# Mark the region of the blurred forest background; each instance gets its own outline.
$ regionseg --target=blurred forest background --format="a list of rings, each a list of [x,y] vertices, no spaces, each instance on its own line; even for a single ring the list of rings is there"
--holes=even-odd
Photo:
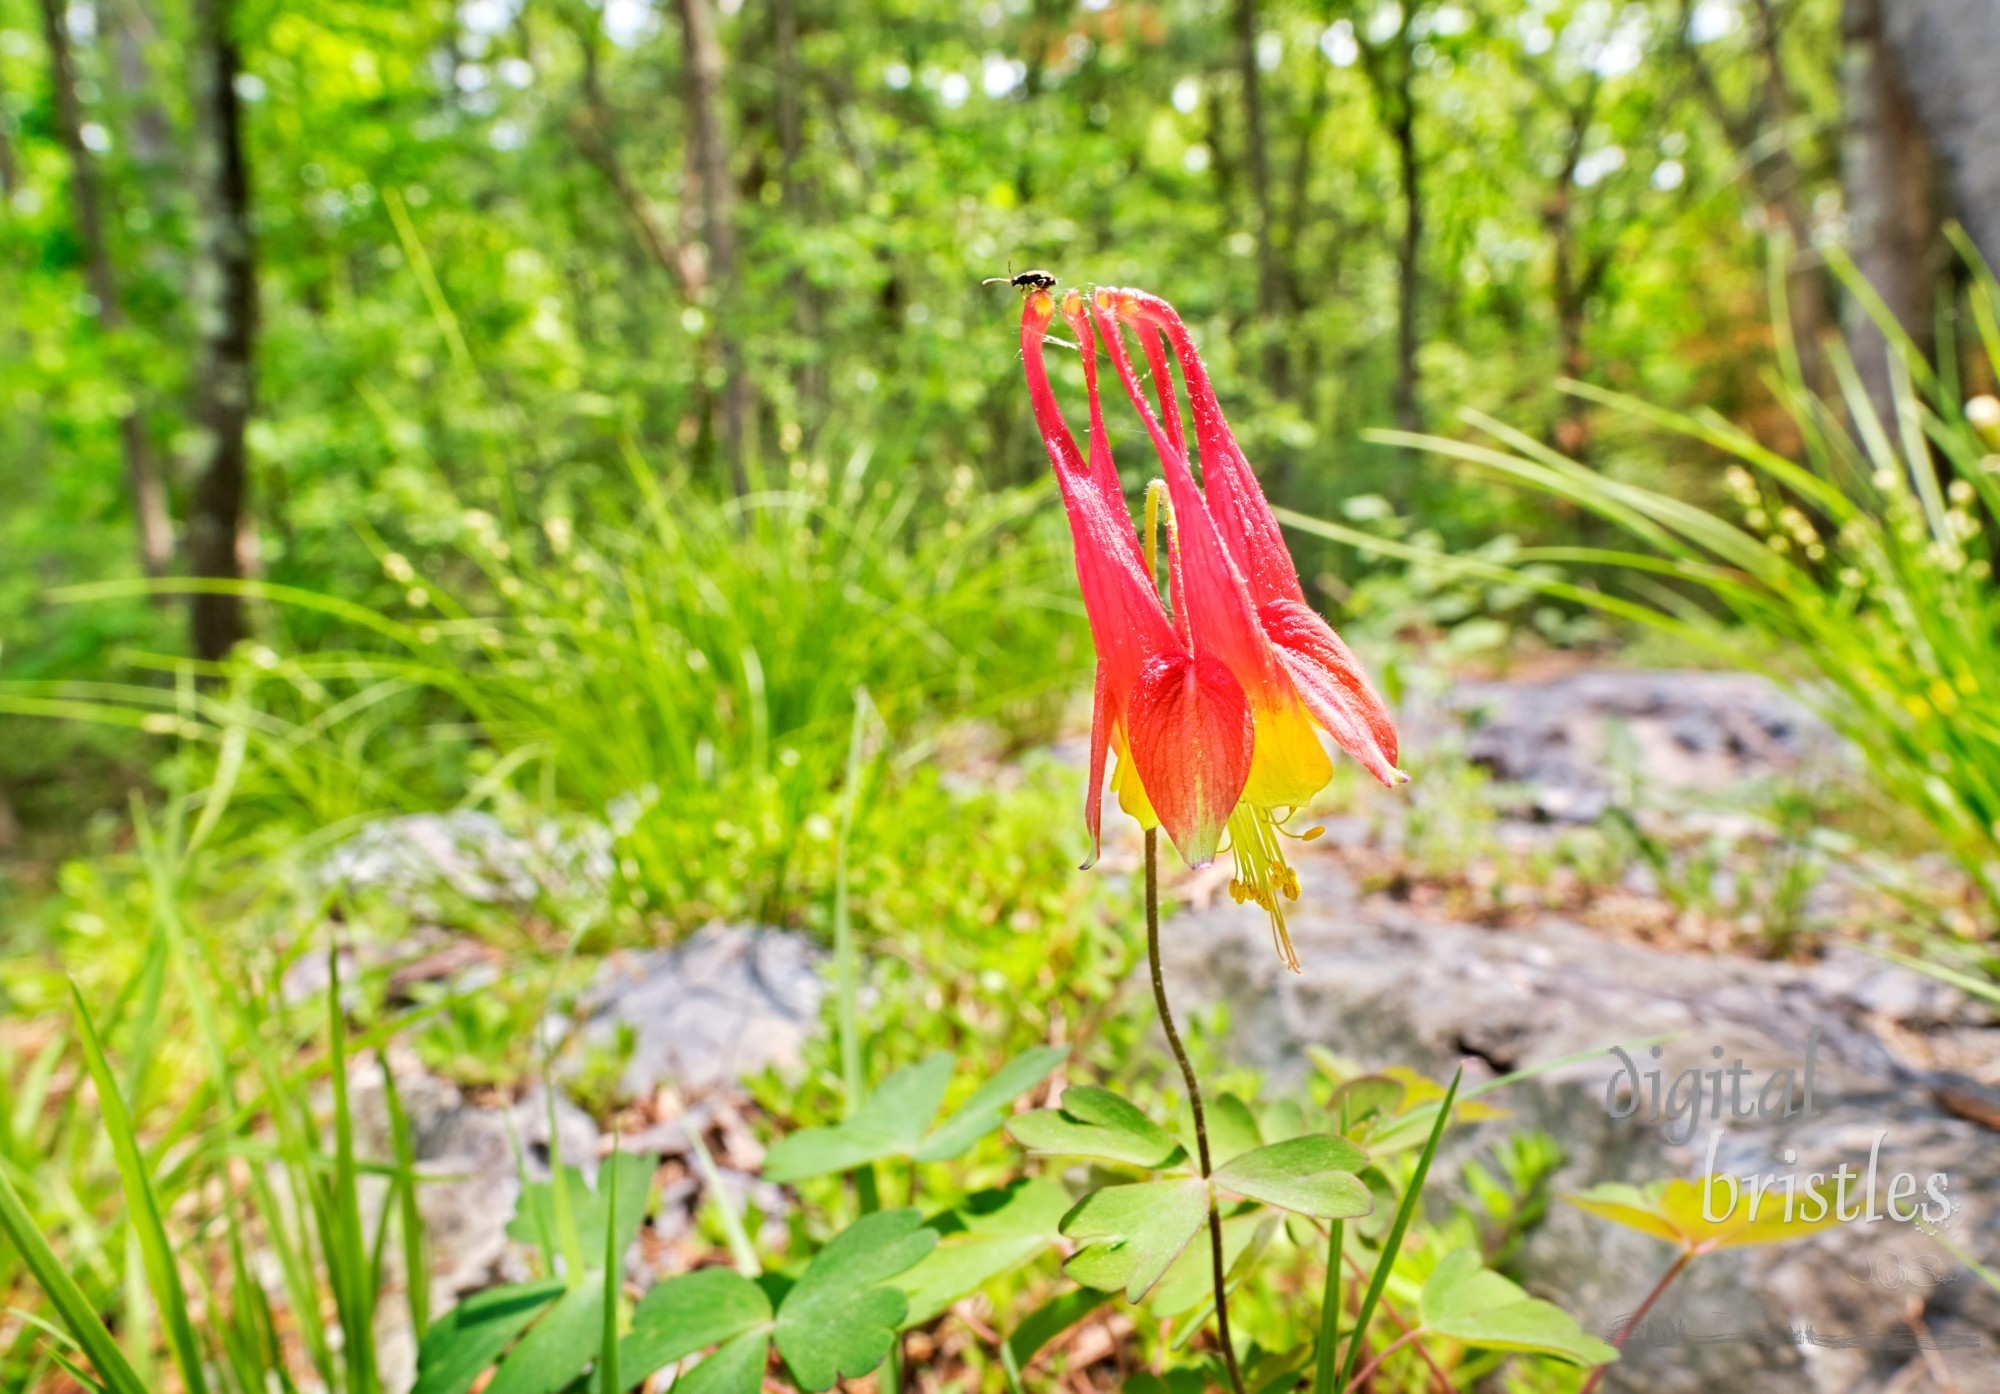
[[[1831,386],[1819,343],[1854,318],[1823,249],[1845,248],[1920,342],[1953,292],[1939,227],[1956,214],[1990,256],[2000,249],[2000,109],[1988,78],[2000,17],[1985,0],[1487,0],[1440,4],[1322,0],[884,0],[413,0],[0,0],[0,672],[16,714],[170,685],[179,659],[213,662],[254,633],[261,662],[353,645],[375,615],[456,618],[518,595],[510,546],[561,562],[572,526],[618,529],[669,495],[677,512],[780,489],[831,501],[878,498],[887,529],[952,538],[970,501],[1043,476],[1013,352],[1013,295],[981,279],[1045,264],[1069,282],[1139,283],[1174,298],[1197,328],[1247,447],[1282,504],[1375,527],[1424,530],[1442,547],[1583,536],[1584,517],[1358,438],[1367,426],[1453,431],[1460,406],[1486,408],[1607,472],[1712,494],[1719,471],[1554,390],[1566,375],[1674,406],[1708,405],[1786,447],[1791,426],[1772,398],[1774,257],[1806,378]],[[186,722],[128,707],[118,725],[17,723],[0,753],[0,852],[124,802]],[[146,577],[247,578],[345,602],[305,605],[61,588]],[[1336,610],[1368,563],[1329,546],[1301,557]],[[1076,682],[1086,660],[1072,616],[1038,652],[1051,686]],[[416,580],[443,570],[459,611]],[[1574,640],[1544,607],[1543,638]]]

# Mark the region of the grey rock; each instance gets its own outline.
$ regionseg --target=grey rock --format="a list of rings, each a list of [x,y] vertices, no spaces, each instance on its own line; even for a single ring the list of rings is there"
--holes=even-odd
[[[591,823],[567,830],[546,824],[523,836],[509,830],[491,815],[475,810],[401,816],[370,823],[332,850],[316,869],[322,885],[378,890],[422,916],[437,917],[451,904],[527,905],[545,895],[570,900],[599,898],[612,873],[610,829]]]
[[[1459,684],[1434,710],[1416,713],[1419,731],[1450,723],[1465,725],[1465,753],[1503,783],[1523,785],[1537,815],[1561,821],[1589,822],[1609,808],[1622,781],[1636,781],[1651,789],[1703,790],[1786,769],[1842,749],[1826,727],[1800,703],[1766,680],[1749,674],[1690,671],[1597,670],[1539,682],[1500,681]]]
[[[669,949],[611,955],[578,1005],[581,1052],[572,1051],[568,1067],[574,1069],[588,1052],[619,1052],[624,1039],[632,1046],[620,1077],[620,1089],[627,1098],[646,1098],[665,1085],[695,1095],[771,1066],[786,1070],[798,1066],[802,1044],[815,1025],[825,985],[817,971],[821,952],[803,935],[773,929],[719,924],[709,926]]]
[[[1468,1082],[1582,1053],[1582,1060],[1509,1087],[1494,1099],[1514,1112],[1507,1126],[1551,1133],[1567,1157],[1556,1186],[1570,1192],[1604,1181],[1643,1182],[1706,1171],[1707,1121],[1681,1143],[1664,1138],[1659,1123],[1612,1117],[1606,1099],[1619,1067],[1608,1046],[1673,1032],[1659,1065],[1668,1083],[1679,1070],[1723,1068],[1740,1057],[1759,1086],[1776,1069],[1801,1069],[1809,1042],[1814,1044],[1816,1116],[1726,1121],[1715,1170],[1774,1174],[1866,1165],[1876,1135],[1883,1132],[1882,1173],[1948,1174],[1949,1195],[1963,1206],[1947,1233],[1990,1257],[2000,1232],[2000,1136],[1939,1105],[1941,1079],[1903,1053],[1898,1028],[1951,1037],[1955,1055],[1988,1083],[2000,1082],[2000,1031],[1920,978],[1855,952],[1807,966],[1674,952],[1605,940],[1555,918],[1509,932],[1431,920],[1378,896],[1359,900],[1334,857],[1307,850],[1300,877],[1310,889],[1289,920],[1305,972],[1293,976],[1276,962],[1261,915],[1227,903],[1174,918],[1164,934],[1168,981],[1177,998],[1227,1001],[1234,1024],[1229,1053],[1266,1070],[1280,1090],[1304,1075],[1306,1046],[1317,1044],[1371,1067],[1405,1062],[1440,1076],[1469,1056]],[[1902,1324],[1905,1301],[1919,1295],[1933,1337],[1979,1339],[1979,1348],[1939,1352],[1964,1394],[2000,1392],[2000,1297],[1914,1226],[1887,1222],[1840,1227],[1804,1242],[1711,1254],[1696,1263],[1656,1310],[1694,1335],[1810,1323],[1818,1333],[1872,1334]],[[1606,1391],[1854,1394],[1884,1389],[1913,1353],[1796,1347],[1777,1341],[1637,1350]],[[1557,1203],[1522,1251],[1525,1284],[1601,1330],[1635,1307],[1672,1257],[1666,1246]],[[1853,1278],[1893,1254],[1905,1265],[1926,1254],[1959,1279],[1934,1288],[1893,1290]],[[1499,1139],[1487,1125],[1453,1134],[1448,1162]]]

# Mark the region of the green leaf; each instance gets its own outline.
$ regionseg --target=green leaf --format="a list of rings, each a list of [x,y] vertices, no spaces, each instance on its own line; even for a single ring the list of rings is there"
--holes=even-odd
[[[1137,1302],[1163,1275],[1207,1218],[1209,1195],[1207,1183],[1196,1177],[1108,1187],[1084,1197],[1063,1220],[1060,1232],[1084,1246],[1064,1267],[1077,1282],[1099,1289],[1123,1288],[1129,1301]]]
[[[745,1333],[728,1342],[677,1380],[673,1387],[675,1394],[760,1394],[768,1361],[770,1338],[768,1332],[754,1331]]]
[[[565,1283],[559,1278],[486,1290],[469,1297],[438,1319],[422,1337],[418,1358],[418,1380],[410,1394],[464,1394],[530,1322],[564,1292]]]
[[[1044,1251],[1059,1237],[1061,1220],[1072,1204],[1066,1189],[1049,1178],[1020,1179],[1007,1188],[974,1194],[961,1207],[929,1222],[941,1237],[937,1248],[892,1283],[909,1297],[909,1309],[903,1321],[906,1327],[923,1323],[987,1282]]]
[[[1403,1084],[1384,1075],[1364,1075],[1346,1081],[1337,1088],[1329,1102],[1328,1113],[1333,1123],[1354,1137],[1364,1137],[1377,1125],[1392,1116],[1401,1104],[1405,1093]]]
[[[37,1227],[7,1177],[5,1167],[0,1167],[0,1232],[5,1234],[60,1316],[65,1327],[90,1360],[110,1394],[146,1394],[145,1385],[93,1307]]]
[[[850,1170],[887,1157],[914,1154],[924,1139],[925,1130],[941,1104],[954,1063],[950,1053],[938,1052],[889,1076],[850,1118],[837,1125],[802,1129],[779,1140],[769,1149],[763,1170],[765,1179],[781,1183]]]
[[[1353,1218],[1371,1213],[1375,1205],[1366,1185],[1355,1173],[1368,1163],[1365,1154],[1351,1143],[1330,1134],[1315,1134],[1280,1142],[1241,1155],[1213,1173],[1213,1184],[1257,1201],[1323,1219]]]
[[[1206,1111],[1206,1121],[1213,1158],[1228,1159],[1260,1147],[1263,1142],[1256,1120],[1247,1104],[1234,1094],[1224,1093],[1216,1097]]]
[[[1213,1301],[1212,1257],[1208,1244],[1192,1244],[1173,1262],[1152,1292],[1147,1307],[1158,1318],[1176,1317]],[[1245,1256],[1253,1258],[1263,1246],[1256,1243],[1261,1228],[1267,1241],[1276,1224],[1276,1217],[1266,1210],[1248,1209],[1243,1213],[1222,1219],[1226,1287],[1232,1288],[1246,1274]],[[1184,1323],[1181,1331],[1199,1330],[1199,1323]]]
[[[1185,1163],[1187,1154],[1178,1142],[1134,1105],[1110,1091],[1090,1086],[1072,1086],[1064,1092],[1058,1108],[1017,1115],[1007,1121],[1008,1132],[1033,1154],[1092,1157],[1152,1169],[1160,1169]]]
[[[1316,1387],[1344,1390],[1358,1360],[1366,1332],[1382,1292],[1390,1278],[1406,1229],[1413,1215],[1455,1101],[1463,1072],[1460,1066],[1434,1112],[1432,1126],[1378,1256],[1370,1283],[1358,1308],[1353,1329],[1355,1336],[1348,1341],[1337,1375],[1328,1383],[1325,1369],[1335,1356],[1332,1348],[1322,1348],[1317,1357]]]
[[[957,1111],[931,1131],[914,1154],[916,1161],[931,1162],[958,1157],[1000,1125],[999,1111],[1044,1078],[1069,1055],[1063,1047],[1044,1046],[1027,1051],[1006,1063],[968,1098]]]
[[[483,1394],[556,1394],[577,1379],[588,1365],[601,1337],[603,1289],[598,1283],[582,1283],[567,1289],[504,1359]]]
[[[1469,1346],[1552,1355],[1589,1368],[1617,1360],[1618,1350],[1584,1331],[1576,1319],[1553,1304],[1533,1298],[1509,1279],[1483,1267],[1478,1249],[1466,1245],[1446,1255],[1423,1287],[1420,1300],[1422,1322],[1438,1333]]]
[[[938,1239],[936,1232],[924,1227],[920,1213],[911,1207],[866,1215],[829,1242],[814,1258],[781,1304],[774,1328],[778,1348],[802,1389],[811,1394],[828,1389],[839,1379],[857,1377],[875,1368],[887,1353],[909,1306],[905,1294],[885,1282],[913,1267],[931,1251]]]
[[[649,1208],[649,1190],[655,1168],[646,1157],[619,1153],[600,1166],[595,1187],[587,1184],[578,1168],[563,1166],[567,1194],[574,1213],[574,1224],[583,1246],[587,1267],[596,1272],[603,1253],[612,1209],[607,1182],[616,1187],[616,1220],[618,1232],[612,1247],[622,1257],[635,1238]],[[557,1232],[553,1180],[538,1180],[523,1186],[506,1235],[524,1244],[537,1245],[543,1235]]]
[[[620,1368],[633,1381],[648,1377],[671,1363],[710,1346],[725,1345],[755,1331],[768,1335],[774,1316],[768,1296],[756,1283],[729,1268],[707,1268],[656,1283],[642,1298],[633,1312],[632,1330],[620,1344]]]
[[[1059,1293],[1024,1319],[1007,1338],[1003,1354],[1016,1373],[1030,1363],[1043,1347],[1110,1300],[1108,1294],[1086,1287],[1078,1287]]]
[[[206,1394],[203,1353],[190,1319],[175,1248],[165,1231],[160,1204],[149,1168],[141,1152],[127,1106],[114,1079],[80,990],[72,979],[70,984],[82,1053],[96,1089],[104,1133],[111,1143],[126,1203],[143,1260],[147,1284],[162,1315],[184,1383],[193,1394]]]

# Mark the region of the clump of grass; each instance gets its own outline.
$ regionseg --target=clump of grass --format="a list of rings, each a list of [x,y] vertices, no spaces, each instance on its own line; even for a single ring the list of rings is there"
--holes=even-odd
[[[1653,628],[1687,648],[1765,670],[1791,687],[1860,751],[1878,788],[1919,816],[1980,889],[1990,910],[2000,909],[2000,588],[1995,588],[1992,521],[2000,516],[2000,432],[1963,398],[1949,324],[1937,367],[1930,366],[1849,267],[1849,286],[1876,314],[1888,340],[1893,397],[1885,417],[1836,346],[1832,354],[1843,390],[1837,403],[1812,396],[1781,333],[1781,370],[1774,383],[1802,438],[1801,460],[1786,459],[1711,410],[1680,414],[1582,383],[1564,382],[1565,391],[1721,451],[1735,518],[1593,470],[1483,413],[1463,415],[1490,443],[1379,431],[1375,438],[1462,461],[1590,511],[1634,538],[1637,548],[1566,546],[1522,549],[1505,568],[1470,557],[1451,562],[1474,575],[1513,576],[1558,599]],[[2000,373],[2000,284],[1961,235],[1957,240],[1973,272],[1967,300],[1989,377]],[[1287,517],[1296,526],[1373,551],[1435,564],[1438,555],[1324,520]],[[1529,572],[1537,564],[1616,570],[1630,582],[1622,595]]]
[[[1015,742],[1049,731],[1087,662],[1073,606],[1053,585],[1065,562],[1037,520],[1046,488],[921,501],[915,489],[871,478],[860,456],[839,479],[800,478],[797,488],[724,503],[652,475],[635,461],[625,508],[582,520],[560,513],[512,526],[481,510],[464,511],[456,542],[413,557],[371,538],[400,605],[377,608],[265,584],[243,587],[263,601],[336,621],[341,643],[288,654],[257,644],[208,674],[162,658],[172,685],[12,684],[0,690],[0,710],[126,724],[183,738],[179,784],[226,789],[227,827],[201,827],[245,847],[314,852],[384,813],[489,806],[543,838],[610,829],[592,891],[614,926],[644,919],[691,923],[719,914],[793,918],[831,866],[830,829],[853,693],[864,688],[904,752],[922,753],[946,721],[994,719]],[[79,601],[107,593],[100,586],[68,593]]]

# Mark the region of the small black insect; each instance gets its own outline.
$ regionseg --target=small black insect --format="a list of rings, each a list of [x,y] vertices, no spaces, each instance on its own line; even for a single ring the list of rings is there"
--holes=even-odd
[[[1002,283],[1010,285],[1026,293],[1038,290],[1045,291],[1051,289],[1058,283],[1058,279],[1052,272],[1036,269],[1009,276],[988,278],[981,284],[991,284]]]

